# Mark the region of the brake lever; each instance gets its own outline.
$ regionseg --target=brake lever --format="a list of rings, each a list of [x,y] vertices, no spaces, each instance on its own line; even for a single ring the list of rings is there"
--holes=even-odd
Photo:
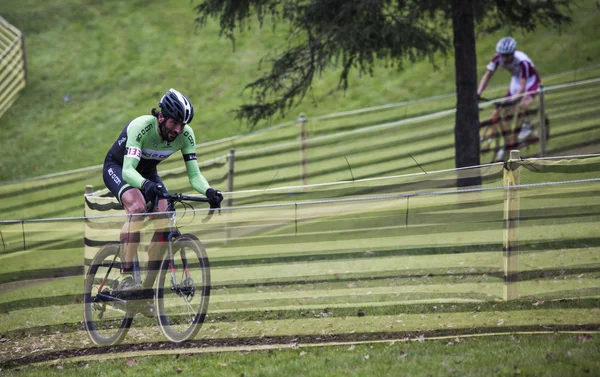
[[[206,217],[202,219],[202,223],[206,223],[207,222],[211,219],[215,212],[215,210],[218,210],[218,214],[221,215],[220,204],[219,207],[213,208],[211,207]]]
[[[155,211],[158,211],[159,209],[159,195],[157,194],[154,201],[154,207]]]
[[[212,217],[214,213],[214,210],[210,210],[207,215],[207,216],[202,219],[201,222],[204,223],[209,222]]]
[[[154,199],[154,210],[157,211],[159,210],[159,202],[160,194],[156,194],[155,198]],[[163,186],[161,184],[158,184],[157,186],[162,192]]]

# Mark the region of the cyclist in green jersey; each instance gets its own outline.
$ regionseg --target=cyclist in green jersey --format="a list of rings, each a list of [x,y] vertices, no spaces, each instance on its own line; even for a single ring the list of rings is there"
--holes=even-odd
[[[212,208],[218,208],[223,197],[220,191],[212,188],[199,170],[196,157],[194,132],[189,125],[193,118],[194,111],[191,103],[187,97],[174,89],[170,89],[159,102],[160,112],[153,108],[152,115],[141,116],[131,121],[123,130],[107,154],[103,170],[103,178],[106,185],[119,201],[127,214],[136,215],[147,213],[147,202],[153,202],[158,195],[166,192],[166,187],[157,173],[157,165],[179,149],[182,153],[191,186],[209,199]],[[140,240],[140,232],[142,216],[129,216],[121,231],[121,243],[124,248],[124,262],[121,269],[121,274],[129,274],[121,282],[118,291],[138,290],[152,287],[159,265],[160,244],[165,241],[164,229],[166,225],[166,220],[159,220],[148,251],[148,263],[147,276],[143,287],[135,283],[132,276],[133,262]],[[150,211],[166,212],[167,208],[167,201],[163,199],[158,201],[158,210],[153,204]]]

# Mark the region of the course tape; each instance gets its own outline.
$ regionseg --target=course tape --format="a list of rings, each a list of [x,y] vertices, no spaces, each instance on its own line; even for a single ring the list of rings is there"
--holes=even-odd
[[[333,203],[351,202],[406,198],[426,196],[445,195],[490,191],[501,190],[505,190],[510,187],[511,190],[517,190],[523,188],[571,184],[600,182],[600,178],[591,178],[589,179],[583,179],[525,184],[510,186],[497,186],[482,188],[462,189],[442,191],[434,191],[373,196],[348,198],[293,202],[246,206],[223,207],[220,211],[230,211],[267,208],[297,206]],[[52,218],[20,220],[0,220],[0,224],[31,223],[49,222],[70,221],[78,221],[92,219],[102,219],[127,216],[125,214],[110,215],[77,217]],[[208,212],[211,209],[194,209],[187,212],[200,213]],[[154,212],[153,215],[169,215],[169,212]],[[129,214],[128,216],[148,216],[145,214]]]

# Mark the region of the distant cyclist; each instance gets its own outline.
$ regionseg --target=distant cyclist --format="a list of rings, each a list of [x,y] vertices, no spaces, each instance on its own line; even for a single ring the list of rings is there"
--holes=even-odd
[[[526,110],[532,102],[541,83],[541,79],[534,66],[533,62],[526,54],[521,51],[516,50],[517,43],[512,37],[504,37],[496,45],[496,54],[487,66],[487,70],[481,80],[477,92],[478,98],[482,94],[491,78],[499,66],[504,68],[510,72],[512,76],[509,89],[506,96],[508,101],[520,100],[520,106],[522,110]],[[510,132],[507,131],[504,124],[501,125],[504,135],[504,147],[499,150],[495,160],[498,161],[504,158],[505,150],[515,141],[510,142],[509,137]],[[517,138],[517,142],[521,142],[527,139],[532,132],[532,128],[529,121],[525,121]],[[498,118],[500,109],[496,108],[492,116],[493,120]],[[528,94],[523,96],[523,92]]]
[[[157,172],[157,165],[175,152],[181,150],[191,186],[209,199],[212,208],[218,207],[223,198],[221,192],[210,187],[208,182],[200,172],[197,163],[194,132],[189,125],[194,115],[193,107],[187,97],[171,88],[162,98],[158,104],[162,111],[152,108],[151,115],[141,116],[131,121],[123,130],[107,154],[105,160],[103,170],[103,178],[106,185],[123,206],[127,214],[141,214],[147,212],[147,202],[155,201],[157,194],[166,193],[166,189]],[[139,290],[143,288],[140,284],[136,284],[132,276],[134,259],[140,240],[141,216],[129,216],[121,232],[121,244],[124,248],[124,262],[121,268],[121,273],[126,275],[118,287],[119,291]],[[159,265],[160,243],[165,241],[164,236],[166,221],[164,218],[156,227],[148,253],[148,267],[145,288],[152,288]],[[158,202],[158,211],[163,212],[167,211],[167,201],[163,199]]]

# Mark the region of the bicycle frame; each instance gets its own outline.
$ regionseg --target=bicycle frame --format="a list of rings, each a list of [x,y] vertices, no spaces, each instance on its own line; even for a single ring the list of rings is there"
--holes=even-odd
[[[196,197],[179,194],[166,194],[156,198],[154,202],[157,203],[160,198],[168,199],[167,211],[168,215],[167,226],[169,230],[167,237],[167,241],[171,283],[171,290],[176,291],[179,295],[183,295],[182,287],[177,285],[176,272],[174,268],[173,239],[180,235],[176,225],[176,221],[175,202],[186,201],[209,202],[207,198]],[[190,277],[190,273],[188,269],[188,262],[186,257],[182,254],[182,260],[185,273],[188,278]],[[204,222],[209,221],[213,214],[214,214],[215,208],[211,208],[207,216],[203,221]]]
[[[176,290],[176,279],[174,267],[174,263],[173,244],[173,240],[179,233],[176,226],[176,214],[174,206],[174,201],[169,200],[168,205],[167,212],[169,212],[168,219],[168,226],[169,232],[167,236],[167,241],[169,257],[170,269],[171,284],[170,285],[172,290]],[[186,273],[189,277],[189,272],[187,268],[187,260],[183,255],[182,259]]]
[[[176,223],[176,218],[175,203],[183,201],[209,202],[207,198],[183,195],[181,194],[164,194],[154,199],[153,203],[158,203],[158,199],[167,199],[168,203],[166,212],[167,216],[167,226],[168,232],[166,242],[170,265],[171,285],[171,290],[177,290],[175,271],[173,267],[174,265],[173,242],[176,237],[180,235]],[[133,275],[135,282],[141,284],[142,282],[138,256],[136,252],[133,262]],[[127,300],[98,292],[97,297],[105,301],[114,301],[126,304]],[[201,221],[206,222],[211,218],[217,208],[211,208],[206,217]],[[184,263],[184,267],[189,278],[189,272],[187,266],[187,260],[184,255],[182,259]],[[106,274],[108,275],[113,267],[112,262]],[[100,289],[105,285],[102,282]],[[116,259],[116,255],[113,262],[113,264]]]
[[[491,118],[481,122],[480,127],[484,129],[480,141],[482,144],[487,140],[489,145],[493,137],[495,140],[495,144],[494,151],[498,151],[501,147],[500,135],[505,139],[512,137],[512,141],[509,141],[509,145],[517,145],[516,137],[526,119],[531,116],[537,114],[537,109],[531,108],[523,111],[521,101],[510,101],[508,102],[494,102],[495,109],[499,111],[499,117],[495,119]],[[482,152],[486,152],[492,150],[491,148],[485,148],[481,147]],[[482,98],[480,100],[489,101],[491,100]]]

